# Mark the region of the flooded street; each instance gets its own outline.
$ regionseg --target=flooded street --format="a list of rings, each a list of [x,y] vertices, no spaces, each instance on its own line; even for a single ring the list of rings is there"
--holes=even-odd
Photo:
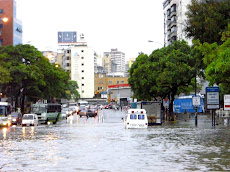
[[[112,110],[104,110],[104,118],[75,118],[69,123],[63,120],[55,125],[41,125],[37,127],[24,127],[18,126],[7,129],[1,129],[0,136],[0,171],[98,171],[194,171],[230,171],[230,129],[226,126],[221,126],[211,127],[211,118],[206,116],[199,116],[198,121],[198,127],[195,127],[193,118],[188,122],[182,121],[171,123],[166,123],[161,126],[154,126],[147,129],[124,129],[123,122],[120,118],[124,116],[124,112],[115,112]]]

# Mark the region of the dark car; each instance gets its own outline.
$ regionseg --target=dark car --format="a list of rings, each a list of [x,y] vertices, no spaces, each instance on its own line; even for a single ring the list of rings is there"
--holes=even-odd
[[[90,106],[87,112],[87,116],[92,117],[98,116],[97,115],[98,111],[97,106]]]
[[[19,125],[17,124],[21,125],[22,121],[22,114],[19,112],[12,112],[10,116],[11,116],[11,124],[14,125]]]
[[[88,108],[81,106],[80,106],[78,114],[80,117],[84,116],[88,116],[87,115]]]

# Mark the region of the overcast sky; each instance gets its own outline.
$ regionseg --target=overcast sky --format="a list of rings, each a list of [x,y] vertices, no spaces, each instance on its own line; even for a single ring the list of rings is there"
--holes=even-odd
[[[77,34],[84,33],[88,46],[92,47],[98,54],[103,55],[102,53],[110,51],[112,48],[116,48],[126,54],[126,59],[130,58],[134,58],[138,56],[138,52],[142,52],[149,54],[155,49],[163,47],[163,28],[163,0],[16,0],[17,4],[17,17],[22,21],[23,27],[23,43],[27,43],[29,42],[40,50],[57,50],[57,35],[58,31],[77,31]],[[149,43],[148,40],[152,40],[159,43]]]

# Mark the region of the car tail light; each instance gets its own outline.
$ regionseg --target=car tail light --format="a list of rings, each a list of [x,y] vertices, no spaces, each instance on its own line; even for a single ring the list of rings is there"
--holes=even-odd
[[[83,113],[86,114],[86,112]]]
[[[141,114],[143,114],[143,111],[141,111]]]
[[[94,112],[97,113],[97,111]]]
[[[145,123],[145,125],[148,125],[148,123]]]
[[[131,112],[134,113],[134,111]]]

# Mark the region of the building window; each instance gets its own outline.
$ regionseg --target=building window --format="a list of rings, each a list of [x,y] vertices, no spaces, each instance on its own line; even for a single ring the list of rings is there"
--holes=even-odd
[[[117,84],[119,84],[119,81],[117,81]]]
[[[81,52],[84,52],[84,50],[81,50]]]
[[[84,84],[81,85],[84,86]]]
[[[3,13],[3,9],[0,9],[0,13]]]
[[[171,7],[171,12],[176,12],[176,4],[173,4]]]
[[[70,53],[71,51],[72,50],[67,50],[67,53]]]
[[[82,93],[84,93],[84,90],[82,90]]]
[[[81,57],[81,59],[84,59],[84,57]]]
[[[126,83],[124,82],[126,81],[121,81],[122,84]]]
[[[98,90],[103,90],[103,87],[98,87]]]
[[[68,64],[67,62],[67,66],[70,66],[69,62]]]
[[[108,81],[109,85],[110,84],[114,83],[112,81]]]
[[[84,77],[81,78],[84,79]]]
[[[103,81],[99,81],[99,84],[103,84]]]
[[[84,66],[84,63],[82,63],[82,66]]]
[[[82,70],[82,73],[84,73],[84,70]]]
[[[67,60],[70,60],[70,58],[71,57],[67,56]]]

